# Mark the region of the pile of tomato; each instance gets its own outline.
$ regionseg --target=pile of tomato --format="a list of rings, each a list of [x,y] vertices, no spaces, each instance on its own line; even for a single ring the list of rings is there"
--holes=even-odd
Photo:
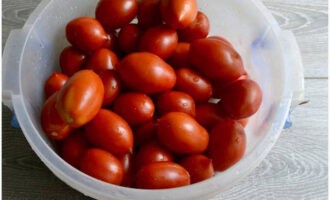
[[[179,187],[202,181],[212,177],[215,171],[224,171],[239,161],[244,154],[246,146],[246,137],[244,128],[249,118],[259,109],[262,99],[262,93],[258,84],[250,78],[244,68],[241,57],[230,42],[219,36],[209,36],[209,20],[205,13],[199,11],[196,0],[100,0],[95,11],[95,17],[80,17],[69,22],[66,27],[66,38],[71,46],[66,47],[61,53],[59,60],[61,72],[54,72],[45,82],[45,92],[47,99],[42,107],[41,122],[44,132],[52,139],[57,141],[61,157],[70,164],[90,176],[109,183],[129,187],[148,189],[157,189]],[[131,23],[136,18],[138,23]]]

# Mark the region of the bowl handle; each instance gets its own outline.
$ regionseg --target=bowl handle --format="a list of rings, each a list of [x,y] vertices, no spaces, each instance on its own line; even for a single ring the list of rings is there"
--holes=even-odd
[[[283,48],[285,49],[287,53],[286,60],[286,66],[288,66],[291,73],[290,74],[289,81],[291,81],[287,84],[292,87],[292,99],[290,111],[287,118],[284,128],[289,128],[292,126],[292,122],[290,119],[290,115],[297,106],[309,102],[305,100],[304,95],[304,76],[302,60],[300,50],[295,37],[293,33],[290,31],[284,30],[286,31],[282,31],[281,36],[281,40]]]
[[[20,88],[20,66],[23,50],[26,43],[27,35],[23,29],[18,29],[11,31],[6,43],[3,54],[2,66],[2,87],[3,85],[2,100],[3,104],[9,108],[12,111],[13,115],[11,122],[11,125],[14,127],[19,128],[19,125],[15,115],[12,100],[15,97],[20,97],[21,93]]]

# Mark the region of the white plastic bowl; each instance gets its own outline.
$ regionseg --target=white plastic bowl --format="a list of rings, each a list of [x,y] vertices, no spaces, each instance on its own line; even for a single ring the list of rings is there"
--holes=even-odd
[[[30,145],[39,157],[54,174],[67,184],[86,195],[99,199],[141,200],[164,199],[207,199],[229,188],[252,171],[265,157],[279,136],[289,111],[292,101],[297,102],[303,95],[303,75],[300,54],[295,40],[291,32],[282,32],[275,20],[262,4],[257,0],[199,0],[199,8],[208,15],[211,23],[211,35],[221,35],[229,39],[242,56],[247,70],[253,79],[261,85],[263,92],[263,102],[259,111],[253,117],[246,128],[247,136],[247,150],[242,160],[232,167],[224,172],[216,174],[214,178],[189,186],[171,189],[155,190],[146,190],[126,188],[105,183],[88,176],[69,165],[58,156],[50,140],[45,136],[39,123],[41,107],[44,101],[43,92],[43,86],[46,79],[53,71],[58,70],[58,55],[67,44],[64,31],[66,23],[76,17],[86,15],[93,16],[97,0],[43,0],[27,21],[23,29],[12,31],[7,41],[3,56],[3,100],[4,104],[14,109],[21,128]]]

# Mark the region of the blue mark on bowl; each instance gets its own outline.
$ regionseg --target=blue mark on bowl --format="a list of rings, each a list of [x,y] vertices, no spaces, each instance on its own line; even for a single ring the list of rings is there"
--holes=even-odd
[[[19,129],[20,127],[19,123],[14,112],[13,111],[13,116],[10,123],[12,127]]]

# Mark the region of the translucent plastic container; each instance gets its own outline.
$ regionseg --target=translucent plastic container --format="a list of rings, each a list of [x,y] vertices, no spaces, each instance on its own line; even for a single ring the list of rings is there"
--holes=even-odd
[[[97,0],[43,0],[39,6],[31,15],[22,29],[12,31],[7,41],[3,56],[3,103],[14,110],[24,135],[35,152],[51,171],[59,178],[72,187],[88,196],[99,199],[137,200],[166,199],[187,199],[194,200],[207,199],[229,188],[256,168],[270,150],[279,136],[289,111],[303,96],[303,74],[299,49],[291,32],[281,30],[272,16],[258,0],[199,0],[199,8],[208,15],[211,23],[211,35],[221,35],[229,39],[242,56],[245,66],[251,77],[261,85],[263,93],[263,102],[260,109],[253,117],[246,128],[247,136],[247,150],[242,160],[229,169],[221,173],[217,173],[214,178],[189,186],[171,189],[157,190],[145,190],[126,188],[105,183],[85,175],[62,160],[57,154],[51,141],[45,136],[39,123],[41,107],[44,101],[43,86],[46,79],[54,70],[59,70],[58,57],[60,52],[67,44],[64,33],[66,23],[76,17],[86,15],[93,16]]]

